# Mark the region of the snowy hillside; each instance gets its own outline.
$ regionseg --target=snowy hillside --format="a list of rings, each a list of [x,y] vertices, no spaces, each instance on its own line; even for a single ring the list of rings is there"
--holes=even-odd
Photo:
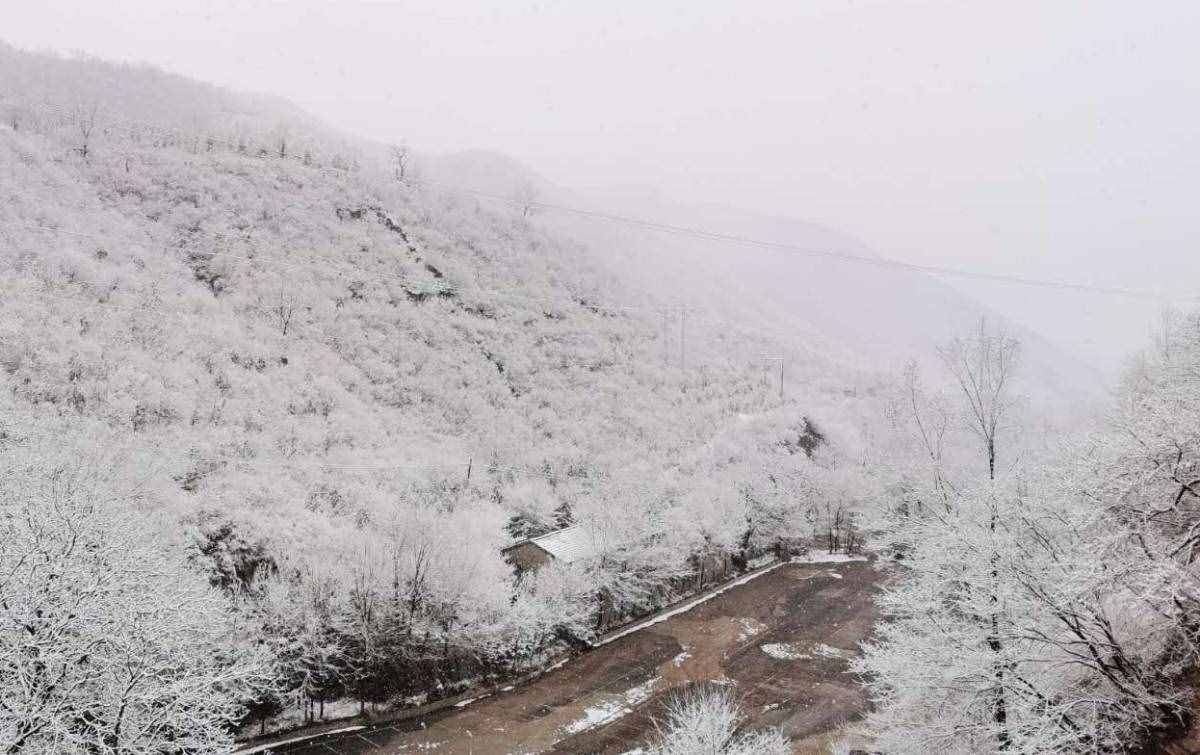
[[[936,347],[983,316],[999,324],[1007,319],[929,274],[869,262],[884,259],[849,234],[792,218],[774,217],[718,205],[685,205],[636,188],[581,192],[549,183],[503,156],[476,151],[427,159],[422,166],[435,179],[518,204],[523,193],[546,205],[538,214],[539,221],[585,243],[594,262],[657,307],[687,307],[687,347],[696,360],[735,358],[750,364],[766,355],[784,355],[792,369],[793,388],[801,391],[826,375],[844,376],[858,366],[867,371],[893,371],[911,358],[932,365]],[[1093,400],[1105,385],[1100,372],[1033,332],[1010,322],[1005,326],[1022,341],[1027,379],[1024,389],[1040,402],[1053,403]],[[669,337],[678,340],[679,315],[669,314]],[[835,255],[848,255],[868,262],[843,260]],[[485,199],[500,207],[506,201]],[[766,243],[739,243],[736,238]]]
[[[8,446],[75,448],[80,465],[105,470],[106,482],[217,585],[235,594],[285,593],[288,618],[270,619],[316,642],[327,622],[359,610],[363,578],[383,592],[407,586],[406,627],[424,621],[421,642],[440,643],[435,668],[459,651],[477,663],[530,661],[565,630],[586,634],[597,627],[595,595],[620,614],[642,609],[699,554],[721,559],[761,547],[795,526],[814,527],[821,480],[862,451],[861,419],[879,408],[859,398],[881,389],[882,379],[822,357],[819,382],[781,401],[773,371],[716,349],[681,365],[655,308],[578,245],[513,208],[490,208],[471,196],[397,181],[384,149],[338,137],[274,101],[245,98],[150,70],[4,51],[0,55],[0,308],[0,436]],[[526,616],[512,609],[512,573],[499,552],[503,544],[567,521],[586,522],[608,546],[585,572],[523,594]],[[431,671],[394,690],[394,673],[379,671],[386,689],[354,693],[371,700],[427,692]],[[306,705],[345,693],[349,682],[337,676],[326,686],[303,686]],[[443,673],[452,680],[476,668],[455,660]],[[348,603],[332,608],[320,597],[329,586]],[[410,657],[411,648],[383,657],[389,665]],[[838,508],[855,498],[838,486]]]

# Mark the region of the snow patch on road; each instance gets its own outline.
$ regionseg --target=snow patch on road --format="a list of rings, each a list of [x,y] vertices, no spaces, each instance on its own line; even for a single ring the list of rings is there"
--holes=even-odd
[[[628,690],[619,698],[601,703],[585,710],[583,717],[567,725],[563,730],[565,734],[569,736],[609,723],[630,713],[636,706],[649,699],[655,685],[660,680],[657,676],[642,684]]]
[[[818,553],[801,556],[796,556],[791,559],[791,563],[833,563],[864,562],[868,560],[866,556],[858,555],[851,555],[836,553]]]
[[[771,657],[782,660],[795,660],[809,658],[812,656],[801,652],[792,645],[787,643],[767,643],[760,646],[760,650]]]
[[[721,595],[729,590],[747,583],[782,566],[783,561],[766,568],[761,571],[746,575],[706,595],[683,604],[660,615],[634,625],[596,643],[595,647],[603,646],[642,629],[665,621]]]
[[[846,651],[823,644],[819,644],[815,646],[814,651],[819,655],[826,657],[830,657],[842,659],[849,657],[850,653]]]
[[[265,744],[245,749],[235,750],[236,755],[249,755],[256,753],[265,752],[283,746],[330,735],[335,734],[351,732],[361,730],[367,727],[363,725],[354,725],[313,734]]]
[[[761,632],[767,628],[765,624],[752,618],[740,618],[735,621],[742,627],[737,640],[741,642]]]

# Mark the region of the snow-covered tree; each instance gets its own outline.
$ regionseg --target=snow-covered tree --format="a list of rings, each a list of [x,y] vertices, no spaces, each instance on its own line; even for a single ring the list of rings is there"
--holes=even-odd
[[[903,510],[893,520],[887,537],[906,543],[901,579],[880,598],[886,618],[856,664],[877,703],[867,722],[879,749],[921,752],[1122,752],[1180,719],[1190,699],[1185,674],[1197,661],[1197,589],[1191,540],[1198,522],[1196,406],[1200,404],[1200,321],[1194,316],[1183,321],[1131,370],[1108,425],[1045,456],[1027,455],[1021,464],[1005,464],[1005,473],[984,479],[958,470],[945,505]],[[980,424],[987,460],[994,458],[985,428],[999,423]]]
[[[218,752],[228,749],[232,727],[241,715],[241,704],[264,679],[264,660],[241,648],[252,645],[225,599],[185,563],[182,552],[160,544],[158,535],[134,509],[136,493],[122,488],[100,465],[106,460],[58,454],[41,446],[0,450],[0,743],[7,752]]]

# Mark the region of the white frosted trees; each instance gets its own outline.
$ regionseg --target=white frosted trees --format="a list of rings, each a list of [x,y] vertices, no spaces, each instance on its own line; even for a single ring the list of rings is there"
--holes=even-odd
[[[785,755],[793,750],[780,730],[740,731],[746,718],[729,691],[722,687],[708,686],[673,698],[668,704],[666,720],[658,723],[659,742],[649,750],[654,755]]]
[[[1198,597],[1195,563],[1200,510],[1200,318],[1182,321],[1130,372],[1108,425],[1054,457],[999,471],[993,430],[1004,425],[992,409],[1006,404],[993,388],[1009,381],[1003,374],[981,372],[960,347],[952,366],[987,458],[989,477],[948,487],[947,505],[905,510],[893,522],[889,537],[908,546],[905,577],[883,594],[882,603],[887,619],[857,665],[877,703],[867,722],[879,750],[916,752],[1122,752],[1180,718],[1191,696],[1184,679],[1197,660]]]
[[[259,676],[260,665],[234,645],[236,627],[226,602],[199,576],[189,571],[179,553],[155,544],[160,537],[113,497],[101,474],[78,463],[39,459],[25,451],[9,449],[0,453],[0,747],[9,752],[216,752],[228,747],[229,729],[240,713],[239,702]]]

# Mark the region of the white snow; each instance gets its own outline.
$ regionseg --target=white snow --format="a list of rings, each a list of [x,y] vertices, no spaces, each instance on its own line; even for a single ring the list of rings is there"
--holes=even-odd
[[[688,611],[720,595],[729,590],[749,582],[756,578],[772,571],[784,564],[780,562],[766,568],[761,571],[746,575],[706,595],[688,602],[657,616],[629,627],[597,643],[596,647],[605,645],[632,633],[667,620],[672,617]]]
[[[633,708],[649,698],[659,678],[655,677],[642,684],[628,690],[620,697],[586,709],[583,717],[567,725],[563,730],[566,735],[573,735],[608,723],[632,712]]]
[[[751,618],[742,618],[735,620],[741,625],[741,630],[738,637],[738,641],[741,642],[763,631],[767,627],[763,623]]]
[[[767,643],[760,646],[761,651],[774,658],[782,660],[793,660],[809,658],[812,657],[797,650],[793,645],[785,643]]]
[[[361,730],[367,728],[363,725],[354,725],[293,738],[233,751],[233,755],[251,755],[255,753],[265,752],[272,749],[285,745],[292,744],[327,735],[350,732]]]
[[[846,651],[823,644],[819,644],[814,648],[814,652],[821,656],[839,658],[845,658],[850,654]]]
[[[860,555],[851,555],[836,553],[818,553],[802,556],[796,556],[791,559],[791,563],[840,563],[868,561],[867,557]]]
[[[681,667],[686,660],[691,657],[690,646],[684,646],[683,651],[678,654],[672,661],[675,667],[677,668]]]
[[[454,704],[454,707],[459,708],[463,708],[479,700],[489,697],[491,693],[487,693],[479,696],[462,700]]]

